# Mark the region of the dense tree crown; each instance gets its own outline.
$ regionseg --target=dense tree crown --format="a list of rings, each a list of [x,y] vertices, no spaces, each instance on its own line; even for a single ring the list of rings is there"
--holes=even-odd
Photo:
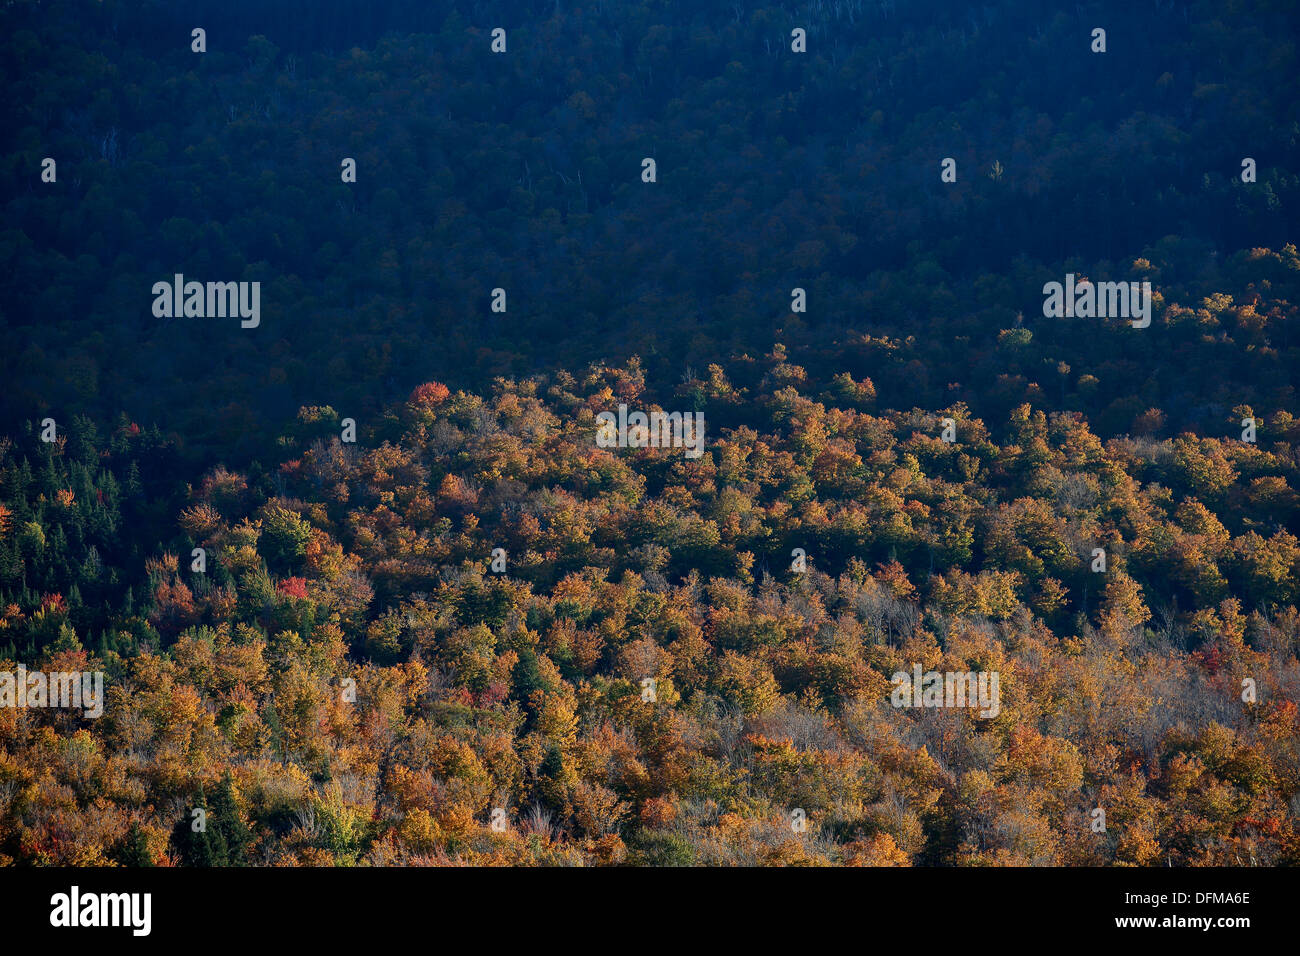
[[[807,377],[779,350],[732,370],[713,365],[672,397],[702,407],[712,433],[708,454],[693,463],[675,449],[597,448],[594,412],[616,395],[645,402],[640,365],[497,383],[483,396],[425,383],[350,444],[318,434],[332,409],[306,408],[282,430],[280,459],[240,473],[217,467],[192,484],[149,488],[138,462],[166,471],[171,448],[127,422],[101,440],[86,422],[63,443],[7,443],[0,466],[5,503],[0,578],[6,590],[0,653],[54,670],[104,669],[109,704],[96,722],[58,711],[0,709],[1,851],[11,862],[508,862],[1165,863],[1297,862],[1291,803],[1300,787],[1294,686],[1300,622],[1296,423],[1284,414],[1262,420],[1258,442],[1192,436],[1097,439],[1081,416],[1020,405],[992,429],[959,406],[935,412],[874,410],[868,381],[831,380],[823,392],[782,383]],[[901,710],[890,703],[891,675],[919,664],[932,671],[997,671],[1002,705],[993,720],[964,709]],[[151,552],[127,546],[137,525],[162,538]],[[937,439],[942,416],[957,421],[957,442]],[[210,827],[195,835],[188,813],[205,806]],[[797,836],[788,820],[798,808],[811,827]],[[1089,828],[1094,808],[1106,810],[1106,833]],[[209,557],[202,573],[188,559],[197,547]],[[1094,548],[1106,551],[1106,572],[1094,571]]]

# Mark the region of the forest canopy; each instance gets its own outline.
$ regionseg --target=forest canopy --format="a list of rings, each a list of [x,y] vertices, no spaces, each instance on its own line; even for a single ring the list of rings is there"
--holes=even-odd
[[[0,208],[0,673],[102,674],[103,714],[0,701],[0,865],[1286,865],[1300,863],[1300,434],[1294,378],[1300,363],[1300,120],[1292,3],[1080,4],[1047,13],[1024,3],[747,2],[197,3],[20,0],[0,8]],[[1045,311],[1044,288],[1069,279],[1150,289],[1150,324]],[[997,707],[900,705],[898,674],[966,675]],[[622,410],[702,424],[700,454],[628,442]],[[184,280],[232,303],[219,319],[186,310]]]

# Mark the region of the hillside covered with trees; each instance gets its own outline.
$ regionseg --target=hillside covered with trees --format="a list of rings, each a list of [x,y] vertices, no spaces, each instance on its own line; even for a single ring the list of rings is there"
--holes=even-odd
[[[0,671],[103,672],[104,714],[0,705],[0,865],[1293,865],[1300,862],[1300,257],[1295,244],[1300,185],[1296,15],[1290,2],[1083,4],[1045,14],[1018,2],[582,2],[410,3],[213,3],[13,2],[0,11],[0,173]],[[1067,276],[1152,284],[1153,321],[1043,316],[1043,285]],[[261,284],[261,322],[155,315],[150,288],[177,275]],[[620,407],[703,414],[705,449],[603,447],[597,416]],[[999,675],[997,711],[896,705],[893,675],[914,670]]]

